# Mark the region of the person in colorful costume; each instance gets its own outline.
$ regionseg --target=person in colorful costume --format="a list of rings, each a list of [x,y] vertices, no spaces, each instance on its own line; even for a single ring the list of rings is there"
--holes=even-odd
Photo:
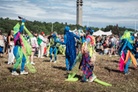
[[[74,66],[76,62],[76,51],[75,42],[75,38],[80,39],[80,37],[71,32],[69,32],[70,28],[71,27],[66,26],[64,30],[64,43],[66,47],[65,56],[66,67],[67,71],[71,71]]]
[[[31,47],[30,45],[25,39],[22,35],[21,32],[22,34],[23,30],[25,30],[27,34],[31,37],[32,37],[32,35],[25,26],[25,24],[26,20],[20,17],[18,18],[22,20],[21,27],[19,23],[17,23],[14,27],[14,46],[15,44],[13,51],[16,61],[13,67],[12,74],[13,75],[19,75],[16,71],[17,67],[21,64],[20,74],[28,74],[28,72],[26,72],[24,68],[25,68],[25,64],[26,64],[30,72],[31,71],[33,73],[37,72],[36,71],[34,67],[29,63],[29,58],[28,58],[31,54],[32,50],[31,52]],[[27,65],[26,63],[27,61]]]
[[[76,63],[80,60],[81,60],[81,62],[79,68],[82,69],[83,73],[83,77],[82,80],[83,82],[88,80],[89,78],[89,82],[90,82],[94,81],[102,85],[107,86],[112,86],[111,84],[107,83],[96,78],[95,74],[93,73],[94,63],[96,58],[95,57],[95,49],[94,51],[95,44],[95,40],[93,36],[92,37],[92,33],[95,32],[89,28],[87,28],[86,40],[84,37],[86,36],[84,34],[80,34],[81,38],[81,40],[80,37],[79,36],[75,36],[73,33],[69,32],[69,27],[67,26],[64,31],[65,31],[65,34],[64,38],[65,42],[68,42],[69,40],[69,43],[66,43],[66,66],[67,70],[70,69],[71,67],[71,71],[68,75],[68,78],[64,81],[69,81],[73,82],[78,81],[78,78],[76,77],[75,76],[77,72],[75,69],[77,67],[74,67]],[[74,57],[75,58],[73,64],[72,68],[70,65],[68,65],[69,64],[70,64],[71,61],[68,60],[72,60],[69,58],[74,54],[69,53],[71,54],[68,53],[68,51],[72,51],[73,46],[75,50],[74,52],[76,55],[75,41],[74,37],[78,37],[76,38],[80,39],[82,44],[83,44],[82,47],[82,53],[79,53],[76,58]],[[71,39],[74,39],[74,41],[73,43]],[[88,64],[87,65],[87,66],[84,65]],[[72,34],[72,38],[71,36]],[[69,57],[67,56],[71,56]],[[70,68],[68,67],[70,66]],[[88,48],[89,47],[91,48]],[[88,52],[89,51],[91,52]],[[83,58],[80,58],[81,57]]]
[[[60,44],[61,43],[59,39],[57,38],[57,34],[58,33],[54,32],[49,39],[50,39],[50,48],[49,52],[51,52],[49,54],[50,58],[50,62],[52,62],[52,54],[54,54],[54,62],[55,64],[57,60],[57,56],[58,48],[57,50],[58,44]]]
[[[58,53],[59,53],[65,56],[65,54],[66,46],[63,44],[59,44],[58,42]],[[59,35],[58,39],[59,37],[59,41],[64,42],[64,37],[61,35]]]
[[[121,38],[121,43],[120,41],[121,45],[119,49],[119,53],[121,57],[120,58],[119,68],[121,72],[125,72],[123,73],[128,74],[128,68],[130,64],[131,60],[135,68],[137,67],[137,62],[133,54],[135,52],[133,44],[134,42],[134,36],[131,35],[132,33],[126,30]]]
[[[23,52],[23,49],[25,49],[23,45],[23,42],[21,37],[21,33],[23,32],[25,20],[23,18],[22,23],[20,27],[19,23],[15,25],[17,26],[14,27],[14,43],[15,45],[13,51],[16,61],[13,67],[12,74],[13,75],[19,75],[16,71],[17,68],[20,64],[21,62],[21,67],[20,74],[28,74],[28,72],[24,71],[26,60],[25,56]]]
[[[79,68],[80,69],[82,70],[83,74],[82,78],[82,82],[88,82],[86,81],[90,82],[94,82],[93,81],[105,86],[113,86],[110,84],[105,82],[98,79],[97,80],[97,76],[93,73],[95,60],[96,60],[95,45],[95,39],[93,35],[92,37],[92,35],[94,31],[95,30],[93,30],[90,28],[86,28],[86,39],[84,40],[82,39],[83,44],[82,47],[81,51],[82,53],[82,57]],[[83,42],[84,41],[86,42]]]
[[[65,45],[61,45],[63,44],[59,45],[58,50],[60,51],[58,52],[65,56],[65,52],[66,48]]]
[[[76,43],[77,50],[77,54],[76,61],[79,62],[80,62],[82,58],[82,54],[81,50],[82,46],[85,41],[85,34],[82,29],[78,29],[77,31],[76,29],[76,36],[77,34],[80,38],[81,39],[77,40],[77,45]]]
[[[81,38],[72,32],[70,32],[70,27],[68,26],[66,26],[64,30],[64,42],[61,44],[65,44],[66,48],[65,53],[65,58],[66,68],[68,76],[68,78],[64,81],[76,81],[79,79],[75,77],[76,73],[75,71],[74,73],[74,67],[75,69],[74,65],[75,66],[77,61],[76,60],[76,56],[77,56],[76,52],[76,48],[75,43],[76,43],[75,38],[78,39],[79,39]]]
[[[89,80],[89,82],[92,82],[96,77],[93,73],[95,58],[96,58],[95,55],[95,49],[94,51],[95,45],[95,39],[92,35],[94,31],[95,30],[90,29],[92,28],[87,28],[86,31],[87,32],[86,35],[86,40],[83,44],[82,49],[82,59],[80,65],[80,67],[79,67],[83,72],[82,81],[85,82]]]

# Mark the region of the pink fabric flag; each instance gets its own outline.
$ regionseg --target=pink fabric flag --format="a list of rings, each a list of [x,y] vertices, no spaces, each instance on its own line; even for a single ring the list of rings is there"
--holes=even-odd
[[[120,58],[119,67],[119,69],[121,72],[124,71],[124,67],[125,63],[124,62],[125,56],[124,52],[123,52]]]

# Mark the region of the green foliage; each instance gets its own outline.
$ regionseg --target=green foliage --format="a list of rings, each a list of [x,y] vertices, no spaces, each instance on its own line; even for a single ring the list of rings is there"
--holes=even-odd
[[[119,25],[111,25],[107,26],[105,27],[107,28],[101,29],[106,32],[107,31],[112,30],[112,33],[118,35],[122,35],[123,34],[125,30],[133,31],[134,33],[135,30],[130,28],[120,27],[117,26]]]
[[[71,31],[72,30],[76,29],[80,29],[80,28],[84,30],[85,32],[86,26],[72,25],[73,24],[62,23],[56,22],[52,24],[51,22],[49,23],[37,21],[36,20],[34,21],[27,21],[26,24],[25,24],[28,29],[29,30],[33,32],[39,33],[43,31],[46,35],[48,35],[53,31],[55,31],[59,34],[63,34],[64,32],[64,28],[66,25],[70,26]],[[8,31],[13,29],[14,25],[18,22],[20,21],[18,20],[14,20],[7,18],[3,19],[5,18],[0,18],[0,31],[1,29],[3,33],[7,33]],[[119,27],[115,25],[116,26],[112,25],[109,25],[104,28],[101,28],[101,30],[105,31],[106,32],[112,30],[113,34],[121,35],[123,34],[125,30],[134,31],[134,29],[127,28],[123,27]],[[91,27],[92,29],[96,31],[100,29],[99,28],[97,27]],[[53,29],[52,27],[53,24]]]

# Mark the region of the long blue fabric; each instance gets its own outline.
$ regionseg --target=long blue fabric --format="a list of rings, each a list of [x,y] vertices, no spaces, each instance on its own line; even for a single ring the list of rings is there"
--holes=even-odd
[[[66,66],[67,70],[72,70],[73,66],[75,65],[76,59],[76,51],[75,42],[75,38],[74,38],[75,36],[78,40],[80,38],[71,32],[67,31],[64,36],[64,40],[66,45],[66,52],[65,50],[66,58]]]

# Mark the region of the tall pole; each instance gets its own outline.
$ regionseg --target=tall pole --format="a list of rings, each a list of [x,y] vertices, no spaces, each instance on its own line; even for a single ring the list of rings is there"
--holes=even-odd
[[[53,24],[52,22],[51,32],[53,32]]]
[[[135,33],[136,31],[136,20],[135,22]]]
[[[76,20],[76,24],[82,26],[82,12],[83,0],[77,0],[77,9]]]

